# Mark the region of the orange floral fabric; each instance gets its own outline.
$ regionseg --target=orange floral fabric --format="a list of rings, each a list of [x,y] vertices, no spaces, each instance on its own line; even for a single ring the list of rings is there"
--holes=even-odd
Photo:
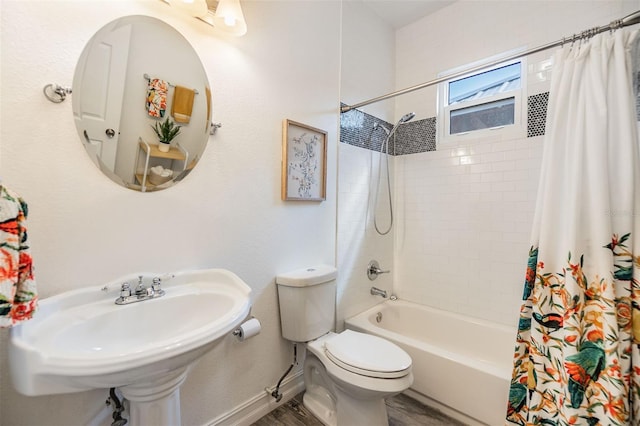
[[[599,249],[612,254],[612,267],[609,276],[589,276],[584,267],[587,260],[583,254],[578,259],[569,252],[562,271],[547,271],[536,247],[531,247],[525,280],[524,291],[507,412],[507,425],[555,425],[618,426],[637,425],[640,418],[638,399],[640,392],[640,378],[639,371],[640,351],[634,337],[637,332],[635,323],[640,317],[640,283],[634,276],[640,266],[640,256],[634,256],[631,250],[631,232],[621,236],[614,234],[609,243]]]
[[[33,272],[33,263],[27,239],[26,219],[28,212],[27,204],[16,194],[4,186],[0,186],[0,327],[10,327],[18,323],[31,318],[36,309],[38,299],[35,279]]]

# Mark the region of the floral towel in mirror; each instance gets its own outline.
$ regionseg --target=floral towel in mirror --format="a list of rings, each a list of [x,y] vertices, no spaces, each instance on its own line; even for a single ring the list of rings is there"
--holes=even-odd
[[[146,103],[146,108],[150,116],[160,118],[164,117],[167,105],[167,92],[168,84],[166,81],[158,79],[150,79],[148,85]]]

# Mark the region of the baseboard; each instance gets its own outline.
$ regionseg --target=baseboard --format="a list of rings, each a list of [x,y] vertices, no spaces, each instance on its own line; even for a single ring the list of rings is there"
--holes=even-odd
[[[294,374],[286,378],[280,386],[280,391],[283,396],[280,402],[276,402],[274,398],[265,390],[228,412],[221,415],[206,424],[209,426],[246,426],[250,425],[265,415],[287,402],[296,395],[304,390],[303,371],[299,370]]]
[[[439,402],[412,389],[409,389],[403,392],[405,395],[416,400],[425,405],[435,409],[450,417],[463,423],[469,426],[486,426],[486,424],[466,415],[465,414]]]

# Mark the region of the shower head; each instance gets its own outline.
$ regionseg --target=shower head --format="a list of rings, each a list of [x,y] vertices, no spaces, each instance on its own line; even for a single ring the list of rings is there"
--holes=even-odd
[[[413,112],[411,112],[406,114],[401,117],[398,123],[405,123],[409,121],[415,117],[415,113]]]
[[[381,154],[384,150],[385,144],[388,149],[388,143],[391,138],[394,134],[400,125],[405,123],[409,121],[415,117],[415,113],[413,111],[402,116],[392,128],[390,131],[385,127],[381,125],[376,122],[373,128],[374,131],[377,127],[381,127],[387,134],[387,138],[381,146]]]
[[[394,126],[390,132],[388,134],[388,138],[390,138],[394,133],[396,131],[400,124],[402,124],[406,123],[415,117],[415,113],[413,111],[402,116]]]

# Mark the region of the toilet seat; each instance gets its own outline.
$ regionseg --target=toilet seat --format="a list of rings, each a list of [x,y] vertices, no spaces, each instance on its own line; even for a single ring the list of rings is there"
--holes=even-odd
[[[341,333],[333,336],[324,342],[324,351],[328,359],[341,368],[356,374],[374,378],[398,378],[406,376],[411,370],[411,358],[406,352],[396,345],[379,337],[350,330],[346,330]]]

